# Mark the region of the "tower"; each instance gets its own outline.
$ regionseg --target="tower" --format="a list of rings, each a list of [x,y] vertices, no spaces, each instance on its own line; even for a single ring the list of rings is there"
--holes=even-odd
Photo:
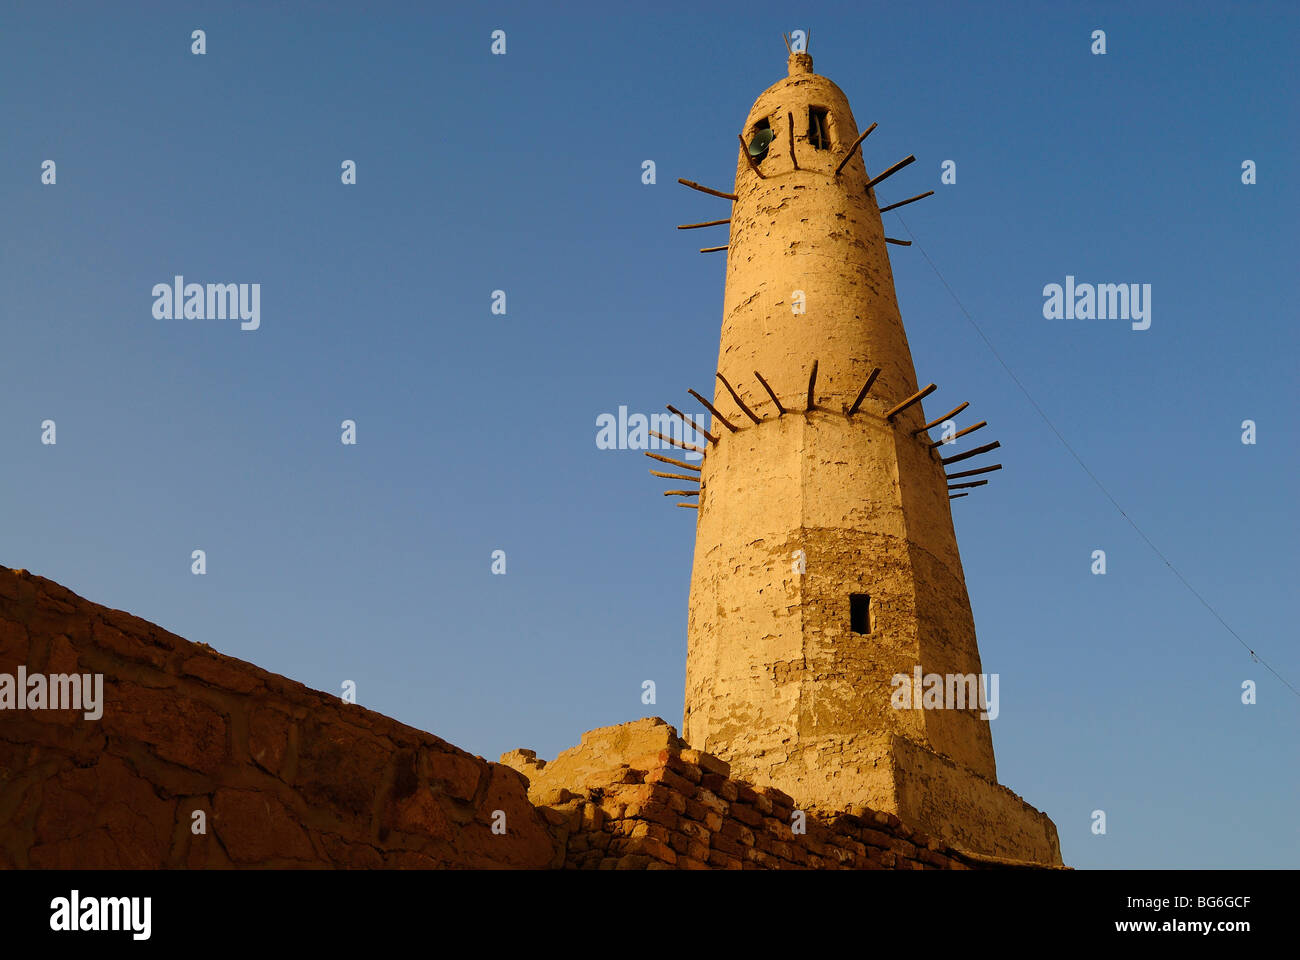
[[[744,123],[732,194],[683,183],[733,202],[728,229],[727,252],[727,271],[716,383],[712,401],[691,392],[714,415],[698,476],[699,489],[670,492],[699,498],[690,598],[683,737],[693,746],[727,759],[739,777],[786,790],[801,806],[829,811],[867,805],[981,854],[1060,863],[1055,827],[1047,817],[998,784],[990,731],[978,694],[982,670],[949,501],[966,495],[961,481],[999,468],[957,463],[998,446],[959,448],[932,439],[922,406],[935,385],[919,388],[895,293],[875,186],[915,158],[869,177],[860,148],[872,128],[860,133],[844,93],[815,72],[807,52],[792,52],[786,77],[759,95]],[[903,677],[911,694],[918,666],[922,676],[939,675],[951,696],[943,708],[898,707]]]

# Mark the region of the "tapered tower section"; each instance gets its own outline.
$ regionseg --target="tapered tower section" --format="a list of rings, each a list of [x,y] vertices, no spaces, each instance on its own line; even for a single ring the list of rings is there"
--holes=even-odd
[[[1060,863],[1051,821],[998,784],[989,726],[977,701],[931,709],[899,706],[900,677],[935,674],[966,679],[946,684],[955,691],[983,673],[952,518],[944,458],[970,447],[933,446],[920,400],[917,380],[895,293],[884,230],[848,99],[832,81],[813,73],[809,54],[793,53],[788,76],[759,96],[742,128],[732,208],[714,420],[700,477],[697,533],[690,598],[683,737],[694,746],[725,758],[740,777],[782,788],[803,806],[839,810],[864,803],[981,853]]]

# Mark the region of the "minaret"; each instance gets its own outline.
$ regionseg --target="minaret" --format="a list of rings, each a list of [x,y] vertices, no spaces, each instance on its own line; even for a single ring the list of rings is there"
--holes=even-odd
[[[693,746],[729,760],[736,776],[786,790],[802,807],[841,811],[862,803],[980,853],[1060,863],[1052,822],[997,783],[989,725],[975,700],[962,709],[898,709],[899,676],[929,675],[976,677],[983,673],[952,518],[947,472],[983,467],[979,460],[945,467],[941,459],[972,449],[962,444],[936,446],[926,427],[915,369],[900,316],[874,184],[864,166],[858,127],[842,90],[814,72],[807,52],[791,53],[788,76],[760,95],[744,124],[732,199],[722,328],[712,408],[715,412],[700,476],[697,529],[690,597],[683,737]]]

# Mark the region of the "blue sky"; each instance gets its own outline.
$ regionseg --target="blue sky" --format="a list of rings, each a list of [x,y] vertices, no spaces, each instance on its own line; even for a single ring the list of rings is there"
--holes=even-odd
[[[325,691],[355,680],[359,702],[490,758],[521,745],[550,758],[591,728],[653,714],[680,724],[694,513],[668,504],[640,452],[596,449],[596,417],[624,406],[648,414],[712,389],[726,263],[674,224],[726,217],[726,204],[676,185],[678,176],[729,189],[739,129],[755,97],[785,73],[782,31],[811,28],[815,67],[846,91],[860,125],[878,122],[865,157],[875,171],[912,152],[919,160],[881,189],[890,201],[934,188],[938,195],[900,211],[920,247],[890,248],[898,296],[921,383],[938,382],[931,417],[965,398],[990,425],[1006,470],[953,508],[985,670],[1000,673],[1000,715],[992,726],[1000,779],[1056,820],[1066,862],[1079,867],[1296,866],[1297,698],[1256,663],[1144,543],[1061,446],[959,310],[918,249],[926,252],[1020,381],[1131,517],[1260,656],[1300,687],[1292,601],[1297,576],[1295,306],[1297,10],[1286,4],[773,4],[728,5],[486,5],[16,4],[0,20],[0,285],[0,560]],[[155,320],[150,289],[179,273],[196,282],[260,282],[261,329],[245,333],[234,320]],[[1066,279],[1152,284],[1152,327],[1141,332],[1118,320],[1044,320],[1042,288]],[[358,444],[340,444],[341,420],[357,421]],[[492,30],[506,30],[507,55],[489,53]],[[1092,550],[1106,550],[1108,574],[1090,574]],[[190,574],[193,549],[207,551],[207,575]],[[1240,703],[1242,681],[1258,682],[1258,704]],[[1106,30],[1107,54],[1089,53],[1093,29]],[[357,185],[340,184],[342,161],[357,162]],[[1092,810],[1106,810],[1107,835],[1091,834]],[[57,445],[40,443],[43,420],[57,422]],[[657,682],[658,703],[640,703],[644,679]],[[1240,442],[1244,419],[1257,421],[1257,444]],[[207,54],[189,53],[196,28],[206,30]],[[507,575],[490,574],[495,549],[507,553]],[[57,184],[40,184],[45,159],[57,162]],[[656,161],[657,184],[641,183],[642,161]],[[507,292],[506,315],[490,313],[495,289]],[[1241,183],[1242,161],[1255,161],[1258,183]],[[940,184],[940,163],[951,159],[957,183]]]

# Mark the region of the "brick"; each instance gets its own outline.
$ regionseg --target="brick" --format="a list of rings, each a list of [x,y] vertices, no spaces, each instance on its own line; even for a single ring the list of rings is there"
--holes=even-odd
[[[711,832],[703,825],[691,820],[683,820],[678,823],[677,828],[679,830],[690,838],[702,841],[707,843],[711,836]]]
[[[755,809],[741,804],[734,804],[729,811],[730,816],[748,826],[752,828],[757,828],[762,826],[764,819],[761,813]]]
[[[737,820],[729,819],[722,824],[721,833],[726,836],[746,846],[755,846],[755,837],[753,832]]]
[[[697,784],[700,782],[703,772],[699,766],[685,760],[679,756],[674,757],[670,757],[667,763],[669,768],[691,782]]]
[[[789,824],[775,818],[770,817],[762,819],[762,826],[764,830],[781,840],[788,841],[793,840],[794,836],[793,832]]]
[[[742,862],[739,858],[728,855],[719,850],[711,850],[708,862],[713,866],[720,869],[742,869]]]
[[[688,796],[695,792],[696,786],[685,778],[665,767],[649,771],[646,775],[646,784],[661,783]]]
[[[726,815],[730,807],[729,802],[705,788],[703,786],[695,792],[695,800],[708,809],[720,815]]]
[[[719,796],[729,802],[737,801],[739,790],[737,783],[717,774],[705,774],[700,781],[701,788]]]
[[[663,843],[667,843],[669,835],[668,831],[661,825],[653,823],[644,822],[634,823],[630,836],[634,838],[649,838]]]
[[[730,764],[710,754],[695,750],[688,749],[681,752],[683,758],[700,767],[706,772],[726,778],[730,778]]]
[[[942,869],[947,867],[950,862],[948,858],[932,850],[927,848],[918,851],[918,858],[923,862]]]
[[[746,848],[735,840],[719,834],[712,837],[712,847],[714,851],[718,851],[738,859],[744,857]]]

